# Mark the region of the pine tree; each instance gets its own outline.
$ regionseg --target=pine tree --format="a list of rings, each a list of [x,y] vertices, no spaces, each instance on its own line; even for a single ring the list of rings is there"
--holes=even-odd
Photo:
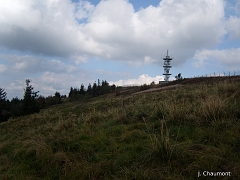
[[[7,94],[4,89],[0,88],[0,110],[5,109],[5,105],[6,103],[5,104],[6,100],[6,96]]]
[[[98,87],[95,81],[93,84],[92,91],[93,95],[92,93],[93,97],[95,97],[99,95],[98,91]]]
[[[39,112],[40,109],[36,100],[36,99],[38,96],[39,91],[35,92],[33,90],[34,88],[30,84],[31,80],[28,79],[24,82],[26,82],[26,87],[24,95],[23,104],[23,114],[29,114],[37,112]]]
[[[55,92],[54,98],[56,99],[56,104],[60,104],[61,102],[61,97],[60,92]]]
[[[4,89],[0,88],[0,101],[5,101],[6,100],[6,96],[7,94]]]
[[[90,83],[89,84],[87,89],[87,93],[90,94],[91,94],[92,90],[92,87]]]
[[[81,84],[80,93],[82,95],[86,94],[85,93],[84,86],[85,85]]]
[[[10,101],[6,101],[6,96],[7,94],[4,89],[0,88],[0,122],[7,121],[11,114],[6,110],[10,109],[8,107],[8,102]]]
[[[70,90],[68,97],[70,97],[70,99],[73,95],[73,87],[71,87]]]

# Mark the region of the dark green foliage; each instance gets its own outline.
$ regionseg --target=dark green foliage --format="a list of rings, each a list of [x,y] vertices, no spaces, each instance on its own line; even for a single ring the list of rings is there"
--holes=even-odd
[[[7,97],[6,98],[7,93],[3,90],[5,89],[0,88],[0,122],[6,121],[10,117],[15,117],[30,114],[35,113],[40,111],[40,109],[53,105],[59,104],[62,102],[62,98],[66,98],[66,96],[61,96],[59,92],[56,92],[54,96],[50,96],[46,98],[43,96],[38,96],[38,92],[34,92],[33,89],[34,89],[30,83],[31,82],[28,78],[26,81],[26,88],[24,91],[24,98],[22,99],[17,98],[19,97],[14,98],[10,101],[6,99]]]
[[[9,101],[6,100],[7,96],[7,94],[4,89],[0,88],[0,122],[2,122],[7,121],[11,114],[10,115],[9,108]]]
[[[67,98],[64,96],[60,96],[62,95],[58,92],[55,92],[54,96],[49,96],[45,98],[46,97],[40,96],[37,98],[36,99],[40,109],[45,108],[50,106],[55,105],[62,103],[62,98]]]
[[[9,108],[8,107],[9,101],[7,101],[7,94],[4,89],[0,88],[0,110],[8,110]]]
[[[80,89],[79,94],[80,94],[84,95],[85,93],[84,85],[82,83]]]
[[[21,100],[16,97],[17,98],[13,98],[11,101],[11,106],[10,111],[13,116],[19,116],[23,114],[22,111],[22,107],[23,105],[22,100]]]
[[[82,83],[80,89],[71,87],[70,89],[69,96],[70,100],[74,100],[85,99],[93,97],[95,97],[106,94],[110,93],[115,92],[116,86],[113,84],[111,87],[109,84],[106,80],[104,82],[103,79],[101,84],[99,79],[98,78],[98,83],[94,82],[93,85],[90,84],[90,82],[86,91],[83,84]]]
[[[155,82],[153,80],[150,84],[151,86],[155,86]]]
[[[71,87],[70,90],[68,97],[71,98],[73,98],[77,96],[78,93],[79,95],[79,90],[76,88]]]
[[[11,113],[9,111],[2,109],[0,109],[0,122],[2,122],[6,121],[11,117]]]
[[[0,102],[3,101],[5,101],[7,97],[6,94],[7,96],[7,94],[4,89],[0,88]]]
[[[96,83],[97,82],[93,83],[92,92],[92,96],[94,97],[99,96],[99,92],[98,89],[99,89]]]
[[[180,72],[176,77],[175,75],[176,80],[181,81],[179,80],[183,80],[183,78]]]
[[[57,105],[55,104],[60,104],[61,102],[61,98],[54,96],[48,96],[45,101],[45,105],[48,106]]]
[[[106,81],[102,81],[102,84],[100,88],[100,94],[103,95],[111,92],[112,90],[112,89],[108,82],[105,80]]]
[[[87,93],[90,94],[92,93],[92,87],[90,83],[89,84],[87,89]]]
[[[54,96],[59,99],[61,99],[61,96],[59,92],[56,92]]]
[[[112,85],[111,86],[111,92],[115,92],[116,88],[116,85],[114,84]]]
[[[44,108],[46,105],[46,98],[45,97],[40,95],[37,99],[36,99],[40,109]]]
[[[62,98],[66,96],[60,96],[62,95],[58,92],[55,92],[54,96],[50,96],[46,97],[44,102],[45,104],[44,108],[45,107],[48,107],[54,105],[63,103],[62,102]]]
[[[150,88],[151,87],[146,84],[143,85],[141,85],[140,89],[141,91],[146,90]]]
[[[26,82],[26,87],[23,100],[22,108],[23,114],[29,114],[37,112],[39,112],[40,109],[38,103],[36,99],[38,96],[38,91],[36,92],[33,91],[34,88],[30,84],[31,80],[28,79],[24,82]]]

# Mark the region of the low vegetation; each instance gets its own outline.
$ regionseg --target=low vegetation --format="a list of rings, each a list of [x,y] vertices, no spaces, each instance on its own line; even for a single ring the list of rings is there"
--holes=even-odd
[[[56,105],[45,109],[41,109],[39,113],[9,119],[7,122],[0,123],[0,179],[7,180],[16,179],[20,180],[33,179],[67,179],[152,179],[196,179],[199,172],[207,171],[212,172],[231,172],[231,176],[221,178],[230,179],[240,179],[240,84],[239,77],[231,80],[226,79],[210,81],[201,81],[190,84],[185,81],[185,85],[170,89],[148,93],[133,95],[126,93],[126,89],[113,94],[108,94],[88,99],[81,99]],[[135,88],[130,88],[131,92]],[[217,179],[220,177],[212,177]]]

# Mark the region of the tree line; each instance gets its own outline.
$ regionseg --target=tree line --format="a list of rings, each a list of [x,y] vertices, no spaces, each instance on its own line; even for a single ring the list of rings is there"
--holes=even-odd
[[[110,86],[108,82],[106,80],[101,82],[100,81],[98,78],[98,83],[94,82],[92,86],[89,82],[89,84],[86,90],[84,86],[82,83],[79,90],[79,88],[75,88],[71,87],[70,90],[68,97],[71,99],[69,100],[73,100],[85,97],[89,98],[94,97],[95,97],[106,94],[110,93],[115,92],[116,88],[116,86],[114,84]]]
[[[83,84],[81,84],[80,88],[75,88],[71,87],[69,93],[68,97],[67,99],[66,95],[62,95],[58,92],[57,92],[52,96],[45,97],[41,95],[39,95],[39,91],[34,91],[34,87],[30,84],[32,80],[26,79],[25,84],[26,82],[26,87],[24,90],[24,94],[23,99],[19,99],[18,97],[14,98],[10,101],[7,98],[7,94],[3,88],[0,88],[0,122],[7,121],[10,117],[14,117],[32,114],[32,113],[36,113],[40,111],[40,109],[48,107],[54,105],[62,103],[64,98],[70,101],[72,101],[82,99],[87,99],[114,92],[115,92],[116,88],[115,84],[110,86],[109,84],[106,80],[101,82],[100,82],[99,78],[97,84],[95,81],[92,86],[90,82],[86,90]]]

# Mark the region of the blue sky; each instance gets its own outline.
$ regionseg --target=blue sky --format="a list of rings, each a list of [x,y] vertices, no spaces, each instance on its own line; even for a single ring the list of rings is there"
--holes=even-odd
[[[2,0],[0,6],[0,87],[5,89],[8,99],[15,97],[23,98],[26,78],[31,79],[33,87],[45,96],[53,95],[57,91],[63,94],[68,94],[70,87],[79,87],[82,83],[87,87],[88,83],[92,83],[99,79],[118,85],[149,84],[153,81],[157,82],[163,79],[163,58],[168,50],[173,59],[171,72],[172,78],[179,73],[184,77],[190,77],[206,75],[235,73],[240,75],[240,0],[217,0],[213,1],[205,0],[128,0],[91,0],[87,1],[77,0],[48,0],[42,1],[28,0],[24,1],[12,0]]]

